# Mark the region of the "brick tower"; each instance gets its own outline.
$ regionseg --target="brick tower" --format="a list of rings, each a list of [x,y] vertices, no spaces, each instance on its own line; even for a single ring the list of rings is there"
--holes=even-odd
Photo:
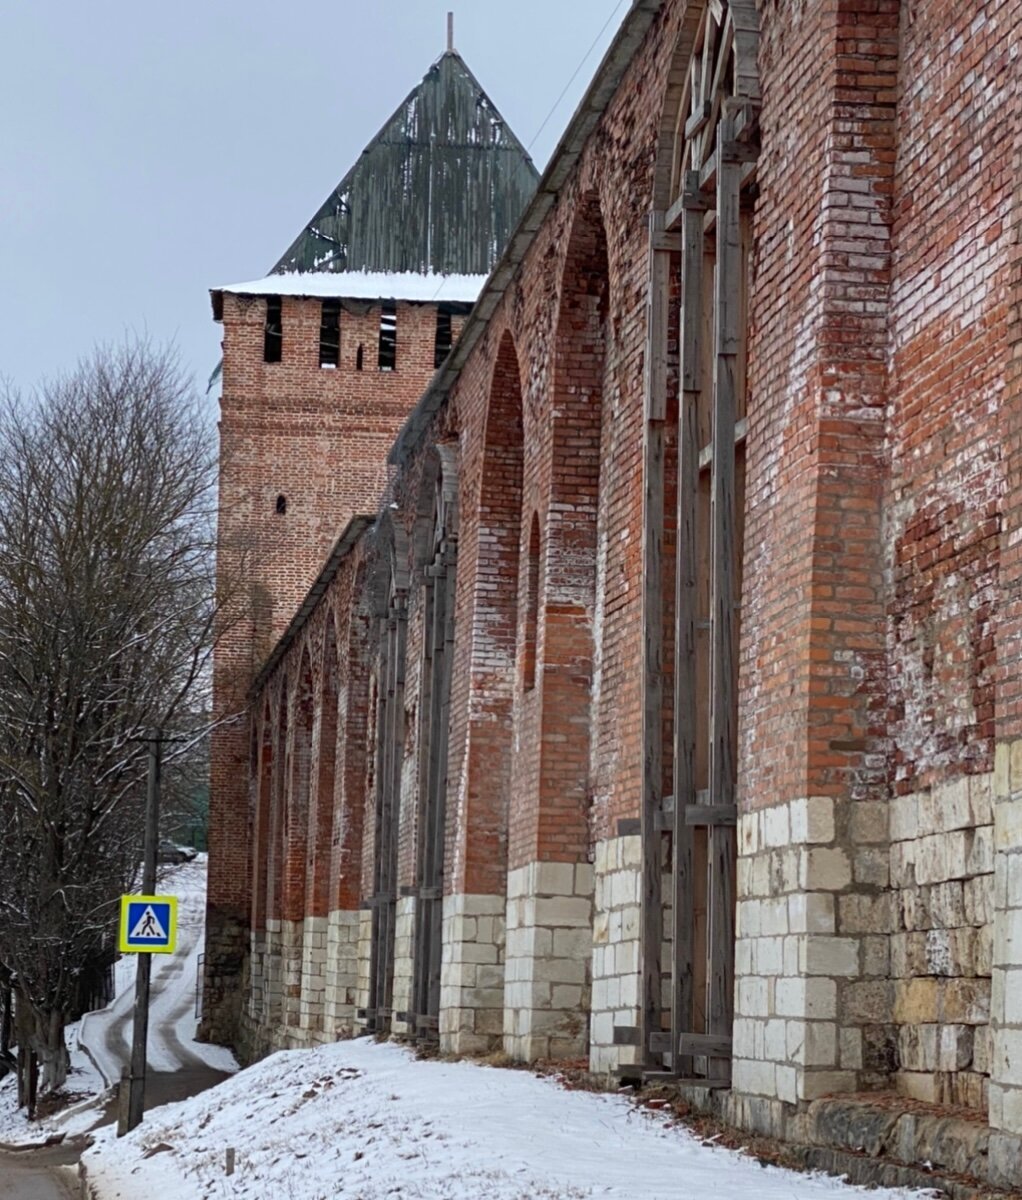
[[[458,54],[450,46],[395,112],[266,278],[212,291],[213,317],[223,325],[218,579],[232,616],[214,657],[214,708],[218,721],[211,752],[210,853],[203,1036],[232,1043],[238,1039],[240,985],[249,948],[249,688],[260,667],[298,609],[327,554],[354,515],[376,512],[387,478],[386,459],[392,440],[456,340],[460,327],[536,187],[537,174],[527,154]]]

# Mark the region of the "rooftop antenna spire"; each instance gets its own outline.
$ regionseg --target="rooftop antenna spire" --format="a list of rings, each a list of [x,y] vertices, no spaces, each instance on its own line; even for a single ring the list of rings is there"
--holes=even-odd
[[[454,52],[454,12],[447,12],[447,52]]]

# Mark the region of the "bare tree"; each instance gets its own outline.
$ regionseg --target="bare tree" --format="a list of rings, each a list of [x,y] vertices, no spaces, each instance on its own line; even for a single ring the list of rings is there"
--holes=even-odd
[[[111,955],[117,900],[138,875],[148,736],[156,728],[186,734],[195,714],[209,709],[195,693],[205,687],[217,619],[213,558],[215,531],[215,447],[211,424],[172,354],[138,343],[97,352],[76,370],[27,398],[8,394],[0,412],[0,973],[14,990],[20,1047],[26,1041],[42,1067],[42,1092],[62,1087],[69,1063],[62,1033],[82,971]]]

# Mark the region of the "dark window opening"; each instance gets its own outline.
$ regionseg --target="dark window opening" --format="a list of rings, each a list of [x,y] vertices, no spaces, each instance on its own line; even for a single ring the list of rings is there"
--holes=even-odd
[[[340,361],[340,300],[324,300],[322,304],[320,333],[319,364],[321,368],[336,368]]]
[[[266,316],[264,336],[264,362],[273,363],[282,362],[282,343],[283,339],[282,320],[282,306],[280,297],[268,297],[266,303]]]
[[[435,342],[435,357],[434,364],[435,368],[441,367],[450,353],[453,343],[453,328],[451,311],[442,305],[437,311]]]
[[[396,369],[397,330],[397,321],[396,304],[392,302],[384,302],[381,311],[379,335],[378,360],[378,367],[380,371],[392,371]]]
[[[364,365],[364,344],[359,344],[357,349],[356,358],[356,370],[360,372],[363,371]]]
[[[535,688],[536,674],[539,592],[540,535],[538,515],[534,514],[531,529],[527,565],[527,577],[526,614],[523,651],[524,665],[524,687],[527,691]]]
[[[285,515],[287,510],[287,500],[285,495],[281,494],[276,498],[276,513],[279,515]]]

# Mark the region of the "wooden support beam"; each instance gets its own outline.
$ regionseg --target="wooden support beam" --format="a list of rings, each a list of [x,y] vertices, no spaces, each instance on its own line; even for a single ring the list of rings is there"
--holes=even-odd
[[[717,249],[715,318],[712,493],[711,602],[710,804],[731,808],[735,803],[736,703],[735,579],[737,563],[735,541],[735,439],[741,303],[740,156],[735,153],[734,119],[726,113],[717,130]],[[731,1037],[734,979],[734,910],[732,876],[735,842],[734,829],[716,824],[708,830],[708,966],[707,1033]],[[720,1073],[711,1061],[711,1075]]]
[[[706,826],[710,827],[725,826],[733,828],[737,825],[737,805],[688,805],[685,811],[685,824],[692,827]]]
[[[693,1019],[693,968],[695,937],[694,889],[694,839],[681,814],[696,798],[695,761],[696,735],[696,640],[698,541],[697,537],[699,409],[702,386],[702,351],[704,246],[702,228],[704,201],[698,190],[696,173],[688,172],[685,179],[682,238],[681,379],[677,497],[675,693],[674,716],[674,783],[671,1026],[675,1040]],[[677,1040],[672,1050],[675,1067],[682,1061]]]
[[[644,764],[642,802],[642,901],[640,912],[641,999],[640,1027],[647,1032],[659,1027],[661,1006],[661,949],[663,941],[662,844],[656,822],[663,800],[663,644],[664,626],[663,583],[663,548],[665,513],[664,467],[668,356],[671,252],[661,248],[666,234],[662,210],[650,213],[650,246],[645,387],[643,555],[643,704],[642,731]]]
[[[652,1053],[671,1052],[673,1036],[682,1054],[707,1057],[722,1057],[729,1058],[732,1052],[732,1038],[727,1037],[703,1034],[685,1033],[674,1035],[668,1031],[652,1034],[650,1041],[650,1049]]]

